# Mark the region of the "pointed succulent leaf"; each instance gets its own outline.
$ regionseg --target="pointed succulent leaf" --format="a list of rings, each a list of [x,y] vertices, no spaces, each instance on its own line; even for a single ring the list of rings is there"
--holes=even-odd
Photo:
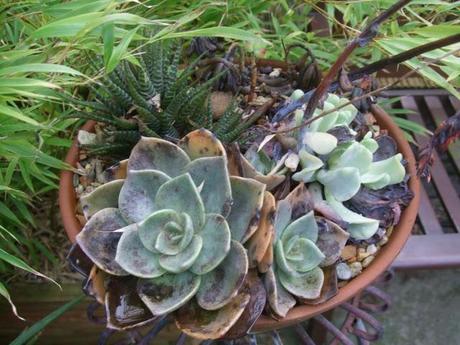
[[[251,179],[233,176],[230,178],[232,187],[233,203],[231,212],[227,219],[232,235],[232,239],[244,243],[257,229],[260,215],[260,211],[263,203],[265,188],[264,184]]]
[[[94,264],[88,277],[84,283],[83,287],[83,291],[84,291],[86,295],[94,297],[100,304],[104,303],[106,292],[107,294],[107,288],[106,290],[107,283],[111,276],[106,272],[102,270],[95,265]]]
[[[304,273],[297,272],[293,273],[287,273],[282,270],[277,270],[277,276],[285,289],[295,296],[306,299],[314,299],[319,297],[321,292],[322,284],[323,286],[324,276],[323,271],[318,267]]]
[[[339,116],[339,111],[333,111],[333,112],[326,115],[320,119],[318,121],[317,119],[318,123],[316,130],[320,132],[326,132],[335,126],[338,118]],[[323,108],[323,112],[328,111],[330,111],[336,107],[334,104],[326,100],[324,103]]]
[[[143,244],[140,239],[136,223],[127,227],[123,232],[117,247],[117,253],[115,259],[118,264],[127,272],[137,277],[148,278],[154,278],[162,275],[166,271],[159,265],[159,255],[148,250]]]
[[[346,167],[327,171],[328,170],[322,170],[317,174],[317,178],[320,183],[324,185],[327,190],[334,196],[334,198],[340,201],[344,201],[348,200],[354,196],[359,190],[361,183],[359,172],[358,168],[350,167]]]
[[[274,216],[276,208],[276,202],[274,196],[270,192],[266,191],[264,197],[259,226],[257,230],[248,241],[247,249],[250,267],[254,267],[261,262],[270,243],[274,232]]]
[[[279,318],[284,318],[287,314],[290,309],[296,304],[296,300],[284,288],[279,282],[274,273],[273,268],[270,268],[264,276],[264,282],[265,288],[267,292],[267,297],[270,308],[273,313],[276,314],[275,316]]]
[[[205,129],[197,129],[199,130],[192,131],[179,141],[179,145],[188,155],[192,160],[202,157],[226,156],[225,149],[222,144],[213,133]]]
[[[77,236],[76,241],[84,252],[98,267],[107,272],[114,275],[128,275],[115,260],[116,252],[116,247],[122,234],[114,231],[124,227],[127,225],[120,211],[115,208],[106,208],[94,214]]]
[[[367,148],[371,153],[375,153],[378,150],[379,146],[378,142],[374,139],[372,137],[372,132],[368,132],[360,142],[360,144]]]
[[[369,180],[371,176],[381,176],[384,174],[388,175],[374,182],[370,183],[371,182],[366,183],[366,186],[372,189],[380,189],[388,185],[394,184],[402,182],[406,174],[405,169],[401,162],[403,156],[399,153],[387,159],[372,163],[369,170],[362,178]]]
[[[325,192],[326,200],[334,210],[344,221],[348,223],[347,231],[349,232],[351,237],[357,240],[363,240],[367,239],[371,237],[377,232],[379,225],[379,221],[375,219],[365,217],[346,208],[342,203],[338,201],[326,190]]]
[[[337,138],[331,134],[319,132],[306,132],[303,139],[303,143],[313,150],[316,154],[325,155],[331,153],[337,146]]]
[[[342,251],[349,237],[349,233],[346,232],[342,229],[336,224],[326,219],[322,218],[318,218],[317,221],[319,225],[319,232],[318,241],[315,243],[318,248],[325,256],[324,260],[321,262],[320,266],[323,267],[329,266],[335,263],[340,257]]]
[[[157,209],[172,209],[179,212],[188,214],[192,219],[194,228],[198,229],[202,227],[204,223],[205,213],[204,206],[198,190],[193,181],[190,174],[186,173],[178,176],[163,184],[159,189],[155,199],[155,202]]]
[[[207,214],[205,224],[202,229],[196,232],[203,239],[203,246],[199,255],[190,269],[193,273],[201,275],[205,274],[213,270],[223,261],[230,249],[231,235],[229,227],[224,217],[217,214]]]
[[[368,171],[371,165],[372,161],[372,153],[363,145],[357,142],[355,142],[349,146],[345,150],[335,161],[333,165],[329,165],[331,169],[350,167],[358,168],[360,174],[364,174]]]
[[[225,339],[231,339],[240,338],[248,334],[248,333],[263,311],[266,303],[267,295],[262,281],[258,276],[257,271],[251,270],[248,274],[240,291],[244,293],[248,293],[250,295],[250,299],[244,310],[244,311],[232,328],[225,334]]]
[[[119,195],[124,182],[124,180],[115,180],[104,184],[98,187],[90,193],[82,196],[80,199],[80,201],[85,218],[88,219],[97,212],[105,208],[117,208]]]
[[[110,181],[120,179],[126,179],[127,175],[128,158],[124,160],[120,161],[114,165],[113,165],[106,169],[104,173],[106,178],[106,180]]]
[[[105,307],[107,318],[107,327],[111,329],[120,330],[127,330],[132,328],[141,326],[153,321],[156,318],[144,304],[136,292],[136,286],[137,280],[133,277],[111,277],[109,281],[104,305]]]
[[[314,216],[314,212],[311,211],[306,214],[293,222],[286,227],[281,236],[281,241],[286,244],[294,237],[297,236],[300,238],[304,238],[308,239],[314,243],[318,240],[318,227]]]
[[[201,285],[197,293],[196,298],[199,305],[206,310],[216,310],[226,305],[234,297],[244,281],[246,275],[248,271],[248,261],[245,249],[240,243],[232,240],[229,253],[219,266],[210,272],[202,276],[202,280]]]
[[[204,205],[206,213],[214,213],[222,215],[225,217],[229,214],[232,202],[232,194],[229,176],[227,168],[227,162],[224,156],[219,156],[217,157],[210,157],[198,158],[196,159],[186,166],[185,171],[189,172],[196,186],[202,186],[200,193],[200,195]]]
[[[291,206],[291,220],[293,221],[299,218],[312,210],[314,206],[313,201],[309,193],[307,188],[304,183],[301,183],[296,187],[286,196],[285,200],[289,202]]]
[[[194,263],[198,257],[202,249],[203,241],[201,237],[197,235],[194,235],[189,245],[182,251],[175,255],[161,255],[159,260],[160,266],[169,272],[174,273],[181,273],[189,269]]]
[[[119,208],[124,217],[134,222],[139,222],[143,220],[156,210],[155,200],[155,196],[162,185],[170,179],[168,176],[161,172],[156,170],[143,170],[141,171],[130,171],[128,177],[120,191],[118,205],[119,203]]]
[[[137,284],[137,291],[141,299],[154,315],[163,315],[178,309],[190,300],[194,296],[200,285],[201,277],[188,272],[184,272],[179,274],[165,274],[158,278],[146,279],[140,279]]]
[[[134,147],[129,158],[128,165],[128,171],[135,170],[158,170],[171,177],[175,177],[181,173],[190,160],[186,153],[176,145],[163,139],[146,137],[142,137]]]
[[[201,339],[217,339],[224,336],[238,320],[243,313],[250,300],[250,297],[248,293],[241,293],[237,295],[228,303],[223,307],[217,310],[213,311],[202,309],[198,304],[193,301],[184,306],[175,313],[177,327],[186,334],[191,337]]]
[[[138,230],[140,239],[142,243],[145,248],[152,252],[159,253],[155,247],[157,242],[157,238],[159,234],[163,231],[167,224],[173,222],[177,224],[181,224],[181,219],[180,214],[173,210],[169,209],[163,209],[153,213],[147,218],[143,221],[138,224]]]

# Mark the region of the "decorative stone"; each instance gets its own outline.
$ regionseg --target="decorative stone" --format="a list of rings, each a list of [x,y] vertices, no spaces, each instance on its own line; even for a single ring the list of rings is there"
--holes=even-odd
[[[375,257],[371,255],[371,256],[368,257],[362,261],[362,267],[364,267],[364,268],[370,265],[370,264],[374,259]]]
[[[268,75],[271,77],[275,78],[280,76],[281,72],[281,68],[274,68],[272,72]]]
[[[394,227],[392,226],[390,227],[386,230],[386,236],[389,238],[391,235],[394,229]]]
[[[211,93],[210,98],[210,105],[212,114],[214,119],[218,119],[219,118],[223,115],[230,104],[232,100],[232,94],[233,93],[229,92],[216,91]]]
[[[96,134],[88,132],[84,130],[79,130],[77,138],[79,144],[82,145],[87,145],[96,144],[97,139]]]
[[[362,261],[370,255],[369,252],[368,254],[364,248],[359,248],[358,251],[358,253],[357,257],[358,261]]]
[[[345,263],[340,263],[336,266],[336,270],[338,279],[343,280],[348,280],[352,278],[352,271],[349,266]]]
[[[357,261],[349,265],[349,267],[352,273],[352,277],[354,277],[358,275],[362,272],[362,268],[363,268],[361,263]]]
[[[347,245],[347,247],[346,245],[342,251],[341,256],[341,258],[344,260],[349,260],[357,256],[357,248],[353,245]]]
[[[384,246],[388,241],[389,240],[387,236],[383,236],[382,238],[378,243],[379,246]]]
[[[377,248],[375,244],[372,244],[367,247],[366,252],[367,253],[370,255],[372,255],[376,253],[377,252]]]

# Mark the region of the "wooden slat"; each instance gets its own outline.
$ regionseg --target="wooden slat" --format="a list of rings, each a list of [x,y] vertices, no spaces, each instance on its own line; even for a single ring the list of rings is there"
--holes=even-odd
[[[460,200],[456,192],[456,190],[445,169],[438,155],[435,152],[434,161],[431,171],[432,175],[432,179],[439,193],[441,199],[457,232],[460,232],[460,214],[459,210]],[[413,110],[414,112],[408,115],[408,119],[412,120],[425,127],[425,125],[420,114],[420,110],[414,98],[409,96],[405,96],[401,98],[401,102],[404,108]],[[429,138],[421,135],[414,135],[418,143],[423,146],[429,142]]]
[[[432,206],[429,198],[423,186],[420,189],[420,204],[418,216],[421,223],[426,234],[443,234],[442,226],[441,225]]]
[[[411,236],[402,251],[393,264],[392,267],[398,269],[419,268],[440,268],[456,266],[460,266],[460,234],[444,234],[442,235],[432,235],[428,236],[420,235],[415,235]]]
[[[460,110],[460,100],[453,96],[449,96],[449,99],[452,105],[456,112]]]
[[[448,120],[448,116],[445,109],[442,104],[440,98],[435,96],[426,96],[425,99],[427,105],[431,113],[432,117],[438,127],[443,121]],[[460,171],[460,142],[455,142],[448,146],[450,147],[448,149],[449,154],[453,161],[458,171]]]

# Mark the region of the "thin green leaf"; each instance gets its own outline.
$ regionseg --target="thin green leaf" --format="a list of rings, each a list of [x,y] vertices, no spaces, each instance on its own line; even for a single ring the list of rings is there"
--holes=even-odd
[[[129,45],[132,39],[136,33],[138,29],[138,27],[136,27],[136,28],[128,32],[128,34],[123,38],[119,44],[119,45],[114,48],[112,53],[107,64],[106,69],[107,73],[109,73],[113,71],[120,61],[125,53],[126,53]]]
[[[16,317],[17,317],[23,321],[25,321],[25,319],[18,314],[17,309],[13,302],[9,293],[5,286],[1,281],[0,284],[0,295],[2,295],[9,303],[11,307],[12,311]]]

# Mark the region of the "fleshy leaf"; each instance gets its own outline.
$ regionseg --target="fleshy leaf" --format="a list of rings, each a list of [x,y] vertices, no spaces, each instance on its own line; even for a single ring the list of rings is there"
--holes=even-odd
[[[317,267],[307,272],[303,273],[292,272],[288,274],[281,270],[277,270],[277,276],[285,289],[295,296],[306,299],[314,299],[319,297],[321,292],[322,284],[323,286],[324,276],[323,271],[318,267]]]
[[[261,262],[270,243],[274,232],[274,222],[275,206],[276,202],[274,197],[270,192],[266,191],[264,197],[263,205],[258,229],[249,240],[247,247],[249,262],[250,267],[254,267]]]
[[[199,130],[192,131],[179,141],[179,145],[189,156],[192,160],[203,157],[225,156],[225,149],[222,144],[213,133],[205,129],[197,129]]]
[[[362,240],[367,239],[371,237],[377,232],[379,225],[379,221],[371,218],[367,218],[346,208],[343,204],[336,200],[334,198],[327,190],[325,190],[326,200],[334,210],[344,221],[348,223],[347,231],[349,232],[351,237],[357,240]]]
[[[193,223],[190,216],[184,213],[178,216],[181,220],[181,222],[171,221],[165,224],[159,233],[156,239],[155,245],[155,249],[159,252],[166,255],[175,255],[181,252],[189,245],[192,240],[194,233]]]
[[[378,142],[374,139],[372,137],[372,132],[368,132],[360,142],[360,144],[367,148],[371,153],[375,153],[378,150],[379,146]]]
[[[287,243],[280,241],[277,243],[275,248],[276,252],[276,261],[280,269],[288,273],[294,273],[294,271],[301,272],[306,272],[311,270],[318,266],[325,258],[324,254],[319,250],[315,243],[308,239],[295,236]]]
[[[363,145],[357,142],[354,142],[335,160],[333,165],[330,165],[331,169],[350,167],[358,168],[360,174],[366,173],[369,169],[371,165],[372,159],[372,153]]]
[[[110,278],[104,304],[107,317],[107,328],[118,330],[125,330],[141,326],[153,321],[156,318],[144,304],[136,292],[136,286],[137,280],[133,277],[125,277],[121,278],[115,277]]]
[[[325,170],[320,171],[317,175],[317,178],[320,183],[324,185],[327,190],[339,201],[343,201],[348,200],[354,196],[358,192],[361,185],[360,175],[358,169],[353,167],[346,167],[327,171]]]
[[[114,231],[126,226],[127,224],[119,210],[115,208],[106,208],[93,215],[85,225],[82,231],[76,237],[77,242],[86,255],[101,269],[113,275],[127,275],[128,273],[115,261],[116,249],[119,240],[122,234]]]
[[[201,277],[188,272],[184,272],[179,274],[165,274],[158,278],[146,279],[139,279],[137,286],[137,292],[142,300],[154,315],[162,315],[174,311],[189,301],[196,293],[200,285]]]
[[[148,278],[154,278],[162,275],[166,271],[159,265],[159,255],[152,252],[147,249],[140,240],[139,233],[136,223],[129,226],[124,230],[117,247],[116,261],[125,271],[137,277]]]
[[[342,229],[336,224],[326,219],[322,218],[318,218],[319,230],[319,235],[316,244],[318,248],[325,256],[324,260],[320,264],[321,267],[329,266],[335,263],[340,257],[340,255],[350,235]]]
[[[267,292],[267,297],[269,305],[273,313],[275,313],[278,318],[284,318],[287,314],[290,309],[296,305],[296,301],[284,288],[278,281],[275,276],[273,268],[270,268],[264,276],[264,282],[265,288]]]
[[[370,182],[365,183],[366,186],[370,188],[375,190],[380,189],[388,185],[399,183],[403,181],[406,173],[405,169],[401,162],[402,158],[402,154],[397,154],[390,158],[376,162],[372,163],[369,170],[366,174],[362,176],[363,180],[370,180],[372,176],[382,176],[386,175],[386,177],[382,177],[376,181]]]
[[[89,276],[90,272],[94,265],[90,258],[83,252],[78,243],[73,243],[66,258],[70,265],[72,269],[76,271],[85,277]]]
[[[250,300],[249,294],[245,293],[241,293],[237,295],[228,303],[223,307],[217,310],[213,311],[202,309],[198,304],[193,301],[180,309],[175,314],[177,327],[183,332],[191,337],[201,339],[217,339],[223,337],[227,332],[237,321],[243,313]]]
[[[156,210],[155,197],[160,187],[166,182],[170,180],[170,178],[162,172],[154,170],[145,170],[141,171],[130,171],[126,180],[120,191],[119,198],[119,208],[124,217],[134,222],[139,222],[143,220]]]
[[[316,130],[322,132],[326,132],[330,129],[335,126],[339,115],[339,111],[333,111],[333,112],[326,115],[318,120],[317,119],[318,123],[316,127]],[[323,111],[329,111],[335,108],[334,104],[326,100],[324,103],[323,107]],[[312,125],[316,122],[315,120]]]
[[[203,226],[205,218],[205,212],[203,203],[199,194],[198,190],[193,181],[190,174],[186,173],[176,177],[162,185],[159,189],[155,199],[157,209],[172,209],[178,212],[188,214],[193,221],[194,229],[198,229]]]
[[[214,214],[207,214],[205,224],[203,228],[196,232],[203,240],[203,246],[199,255],[190,269],[193,273],[201,275],[209,272],[216,268],[224,259],[230,249],[231,233],[225,218],[220,215]]]
[[[202,248],[203,242],[201,237],[197,235],[194,235],[189,245],[182,251],[175,255],[161,255],[159,260],[160,266],[169,272],[176,273],[180,273],[185,271],[193,265],[200,253]]]
[[[88,277],[84,283],[83,290],[85,294],[94,297],[100,304],[104,304],[106,292],[106,284],[110,277],[108,273],[100,269],[94,264]]]
[[[286,196],[285,200],[289,202],[291,206],[291,221],[295,220],[304,215],[312,210],[314,206],[313,201],[311,197],[309,192],[304,183],[301,183],[296,187]]]
[[[97,212],[105,208],[117,208],[119,195],[124,182],[124,180],[115,180],[104,184],[98,187],[88,194],[81,196],[80,201],[85,218],[88,219]]]
[[[104,173],[106,177],[107,180],[110,181],[118,179],[126,179],[127,175],[128,161],[128,159],[124,159],[126,160],[122,160],[106,169]]]
[[[323,268],[324,280],[320,295],[318,298],[312,299],[305,299],[299,298],[300,302],[304,304],[315,305],[319,305],[317,304],[323,303],[335,296],[338,292],[338,282],[336,270],[336,264],[328,267]]]
[[[263,284],[256,271],[250,271],[246,277],[245,281],[241,290],[241,292],[250,294],[250,298],[249,302],[246,306],[244,311],[232,328],[225,334],[225,339],[233,339],[243,337],[248,333],[263,311],[266,301],[266,292]]]
[[[330,153],[336,148],[337,144],[337,138],[331,134],[319,132],[306,132],[302,142],[309,147],[316,153],[321,155],[325,155]]]
[[[169,222],[173,222],[180,223],[181,220],[179,215],[176,211],[169,209],[162,209],[151,214],[150,216],[140,223],[138,225],[139,236],[142,243],[149,251],[154,252],[158,252],[155,248],[156,243],[158,235]]]
[[[171,177],[175,177],[179,175],[190,161],[190,159],[184,151],[176,145],[163,139],[155,138],[142,137],[132,150],[128,162],[128,177],[131,171],[140,170],[157,170],[162,172]]]
[[[218,157],[208,157],[195,159],[185,168],[185,172],[189,172],[196,186],[203,186],[200,192],[200,195],[207,213],[214,213],[223,215],[225,217],[229,214],[232,202],[232,194],[229,176],[227,169],[227,162],[224,156],[220,156]]]
[[[274,221],[275,241],[276,241],[280,238],[283,231],[288,225],[291,220],[292,209],[291,204],[288,200],[282,200],[278,202]]]
[[[262,259],[258,264],[257,267],[260,273],[266,273],[271,266],[272,266],[274,257],[274,242],[275,234],[273,233],[270,239],[269,245]]]
[[[240,243],[232,240],[229,253],[220,265],[210,272],[202,276],[202,282],[196,296],[197,301],[200,306],[207,310],[216,310],[226,305],[235,295],[243,283],[248,270],[248,261],[245,249]]]
[[[260,216],[260,212],[263,202],[265,187],[266,186],[261,183],[251,179],[233,176],[230,178],[232,187],[233,203],[231,212],[227,219],[233,239],[239,242],[244,243],[257,229]]]
[[[287,227],[283,232],[281,236],[281,241],[286,244],[295,236],[308,239],[314,243],[317,241],[318,237],[318,226],[317,226],[313,211],[310,211],[287,226]]]
[[[302,149],[299,153],[300,160],[302,168],[300,172],[295,173],[292,177],[295,181],[301,181],[306,183],[313,181],[313,177],[316,171],[321,168],[324,164],[321,159],[313,155]]]

